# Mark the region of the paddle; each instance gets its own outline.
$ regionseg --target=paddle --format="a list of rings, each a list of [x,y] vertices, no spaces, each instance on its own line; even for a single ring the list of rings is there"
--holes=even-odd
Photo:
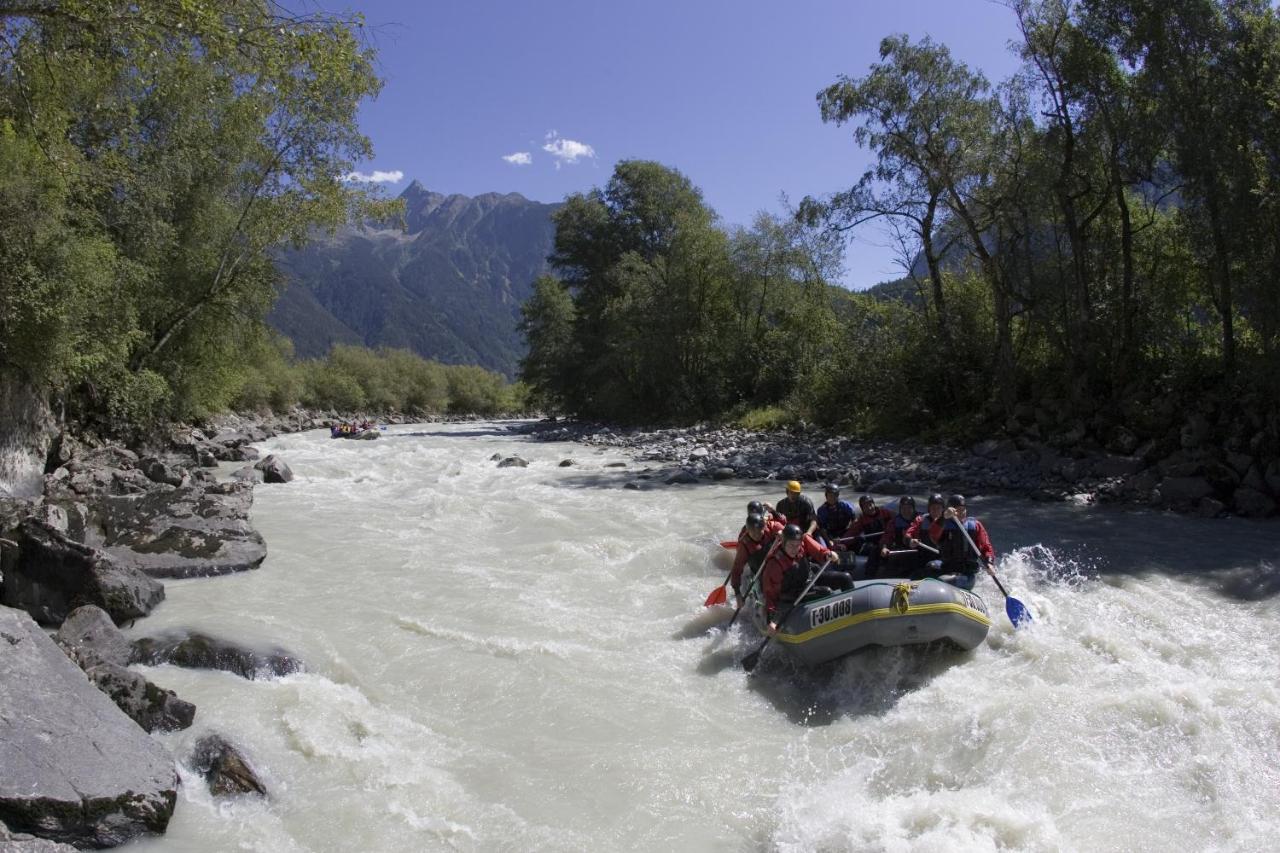
[[[780,631],[791,614],[800,604],[826,568],[825,562],[813,575],[792,606],[777,622]],[[775,637],[776,633],[768,635],[764,640],[754,651],[742,659],[742,666],[748,673],[752,672],[758,663],[761,653]]]
[[[981,561],[983,561],[985,569],[991,576],[1004,596],[1006,613],[1012,624],[1017,628],[1032,622],[1033,620],[1030,612],[1021,601],[1010,596],[990,565],[974,543],[965,526],[957,521],[957,525],[967,542]]]
[[[704,606],[710,607],[727,602],[727,593],[726,588],[732,576],[732,568],[725,578],[725,580],[710,593],[704,602]]]
[[[736,550],[738,542],[735,540],[724,540],[719,543],[721,547],[727,550]]]
[[[782,541],[780,535],[770,548],[765,557],[757,568],[743,594],[742,599],[733,614],[731,619],[725,627],[725,632],[726,636],[738,616],[749,597],[764,567]]]

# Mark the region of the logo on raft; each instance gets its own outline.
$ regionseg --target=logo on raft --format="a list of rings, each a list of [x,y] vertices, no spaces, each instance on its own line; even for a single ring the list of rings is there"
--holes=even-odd
[[[956,590],[959,594],[959,603],[983,614],[989,616],[987,608],[984,601],[977,595],[964,590]]]

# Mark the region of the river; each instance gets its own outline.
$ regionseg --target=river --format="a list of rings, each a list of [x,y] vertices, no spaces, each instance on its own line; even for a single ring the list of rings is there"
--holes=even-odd
[[[1280,830],[1280,525],[973,496],[969,507],[992,531],[1001,579],[1036,615],[1031,628],[1013,631],[990,578],[977,583],[997,619],[985,644],[969,653],[874,649],[810,674],[792,671],[771,648],[751,677],[736,664],[756,638],[750,627],[720,643],[698,630],[702,601],[728,570],[715,542],[737,531],[748,499],[781,497],[780,485],[719,484],[622,490],[640,467],[618,451],[525,440],[493,424],[393,427],[376,442],[332,441],[318,432],[281,436],[260,446],[285,458],[297,476],[291,484],[258,486],[253,517],[271,552],[259,570],[229,577],[166,582],[167,599],[132,635],[191,627],[261,647],[284,646],[305,660],[309,672],[266,682],[164,666],[142,671],[199,707],[193,728],[159,737],[180,757],[209,729],[242,746],[271,791],[270,799],[213,800],[199,778],[184,768],[178,807],[166,837],[133,843],[131,851],[423,851],[1274,850]],[[529,459],[528,467],[497,468],[493,454]]]

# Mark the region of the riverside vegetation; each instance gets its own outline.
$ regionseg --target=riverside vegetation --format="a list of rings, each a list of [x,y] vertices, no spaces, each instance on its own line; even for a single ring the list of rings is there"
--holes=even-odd
[[[724,229],[689,178],[656,162],[621,162],[604,188],[571,196],[555,215],[554,275],[540,278],[523,316],[530,347],[522,375],[542,404],[584,417],[620,422],[734,421],[756,427],[813,422],[845,434],[997,441],[1007,462],[1034,468],[1059,456],[1113,454],[1121,494],[1160,504],[1271,515],[1280,487],[1280,120],[1280,13],[1264,0],[1183,0],[1156,4],[1135,0],[1010,0],[1022,69],[997,85],[953,57],[944,44],[893,35],[881,42],[880,59],[861,77],[841,77],[816,96],[823,121],[852,126],[854,139],[872,154],[872,167],[845,189],[799,203],[795,218],[760,217],[751,228]],[[901,248],[906,277],[885,298],[835,288],[841,238],[872,223],[882,224]]]

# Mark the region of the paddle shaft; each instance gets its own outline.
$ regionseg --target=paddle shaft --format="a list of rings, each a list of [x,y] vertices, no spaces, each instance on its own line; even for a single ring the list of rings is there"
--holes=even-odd
[[[825,570],[830,561],[828,561],[818,568],[797,598],[795,602],[777,622],[779,631],[790,616],[797,608]],[[754,669],[762,652],[776,636],[776,632],[766,637],[755,651],[743,658],[742,665],[749,673]]]
[[[993,578],[1006,601],[1006,612],[1016,629],[1023,620],[1030,622],[1031,618],[1030,613],[1021,601],[1010,596],[999,579],[991,565],[981,553],[969,535],[963,523],[956,522],[965,539],[978,557],[983,560],[985,569],[989,575]]]

